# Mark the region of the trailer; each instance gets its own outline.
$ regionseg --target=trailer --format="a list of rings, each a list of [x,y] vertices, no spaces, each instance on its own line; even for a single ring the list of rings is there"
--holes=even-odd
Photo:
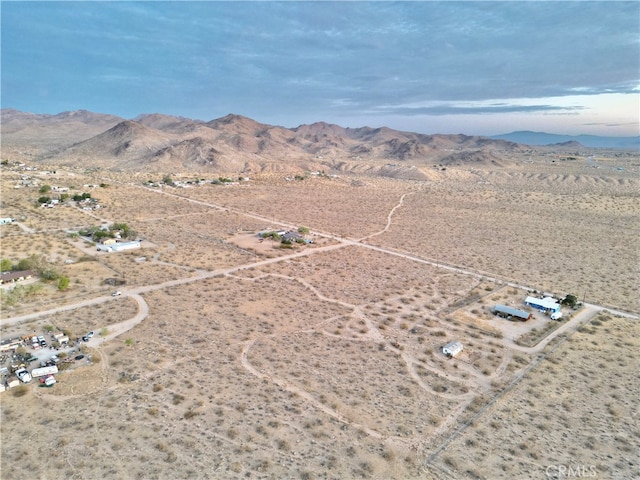
[[[50,375],[58,373],[58,367],[54,365],[50,366],[33,369],[31,373],[32,377],[40,377],[48,375]]]

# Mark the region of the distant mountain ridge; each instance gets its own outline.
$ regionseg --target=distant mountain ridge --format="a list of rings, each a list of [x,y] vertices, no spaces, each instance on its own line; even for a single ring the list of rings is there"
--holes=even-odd
[[[510,140],[476,136],[436,134],[432,135],[369,127],[352,128],[321,122],[289,128],[264,124],[242,115],[231,114],[207,122],[157,113],[140,115],[133,120],[81,110],[53,115],[41,115],[3,109],[0,114],[3,149],[19,152],[27,145],[34,160],[48,163],[79,166],[92,165],[114,170],[198,171],[207,170],[229,173],[274,172],[314,170],[370,173],[401,178],[424,179],[428,167],[454,165],[508,165],[520,153],[531,149]],[[557,147],[561,150],[584,148],[577,143]]]
[[[593,148],[629,149],[640,150],[640,136],[622,137],[617,137],[590,135],[567,135],[551,134],[543,132],[523,131],[517,131],[506,134],[491,136],[492,139],[500,139],[510,141],[521,144],[538,146],[543,145],[551,145],[568,144],[570,142],[576,142],[583,146]]]

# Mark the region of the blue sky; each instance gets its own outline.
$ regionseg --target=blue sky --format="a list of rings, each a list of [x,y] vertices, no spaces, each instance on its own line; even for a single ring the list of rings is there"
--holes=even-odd
[[[426,133],[500,134],[516,130],[533,130],[564,134],[637,135],[640,104],[640,2],[223,2],[22,2],[2,1],[1,106],[42,114],[82,109],[128,117],[155,112],[209,120],[235,112],[265,123],[292,127],[323,120],[345,126],[381,126]]]

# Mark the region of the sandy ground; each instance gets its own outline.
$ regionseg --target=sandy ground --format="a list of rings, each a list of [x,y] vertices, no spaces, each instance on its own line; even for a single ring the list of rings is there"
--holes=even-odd
[[[81,346],[92,360],[60,374],[54,389],[32,385],[1,394],[2,478],[21,478],[24,464],[37,451],[56,451],[51,463],[30,462],[30,474],[37,478],[543,478],[548,466],[595,465],[598,478],[629,478],[637,467],[636,407],[630,399],[637,397],[637,320],[601,312],[603,304],[634,310],[634,235],[637,231],[637,180],[582,172],[524,172],[515,167],[509,171],[450,169],[432,175],[431,183],[365,178],[310,179],[296,184],[268,176],[249,187],[146,190],[127,179],[111,178],[108,188],[93,190],[106,207],[90,214],[73,208],[33,210],[27,188],[3,197],[3,216],[27,212],[27,219],[2,231],[3,253],[15,260],[40,250],[73,279],[69,292],[57,292],[53,285],[2,313],[2,338],[43,330],[49,323],[78,335],[90,329],[100,333]],[[488,313],[494,302],[519,306],[528,291],[520,287],[586,296],[587,305],[555,325],[539,313],[531,323],[509,323]],[[67,235],[66,212],[74,225],[127,221],[146,242],[140,251],[99,255]],[[255,233],[266,228],[309,226],[316,243],[283,248],[269,240],[259,241]],[[462,341],[466,350],[456,359],[447,359],[439,349],[450,340]],[[113,298],[107,278],[125,279],[122,296]],[[536,240],[520,234],[524,228],[537,230]],[[585,283],[598,292],[576,290]],[[562,231],[560,239],[541,232]],[[72,176],[75,184],[94,182]],[[610,362],[617,348],[625,354]]]

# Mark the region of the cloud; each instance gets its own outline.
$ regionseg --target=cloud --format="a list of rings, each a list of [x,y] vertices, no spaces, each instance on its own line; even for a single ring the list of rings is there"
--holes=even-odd
[[[436,116],[474,114],[566,114],[596,109],[583,101],[571,105],[559,99],[624,93],[638,96],[640,81],[639,2],[385,2],[78,2],[71,8],[60,2],[5,2],[2,10],[2,102],[34,111],[45,107],[40,91],[55,92],[58,103],[88,103],[83,107],[105,112],[116,106],[125,110],[112,112],[129,117],[150,109],[185,115],[235,111],[269,120],[270,115],[320,119],[331,116],[432,115]],[[612,110],[602,102],[597,109]]]
[[[480,115],[493,114],[518,113],[576,113],[585,107],[567,107],[555,105],[544,104],[530,105],[495,105],[473,106],[447,105],[443,104],[438,106],[409,108],[405,107],[382,109],[378,111],[379,114],[408,115],[459,115],[476,114]]]

